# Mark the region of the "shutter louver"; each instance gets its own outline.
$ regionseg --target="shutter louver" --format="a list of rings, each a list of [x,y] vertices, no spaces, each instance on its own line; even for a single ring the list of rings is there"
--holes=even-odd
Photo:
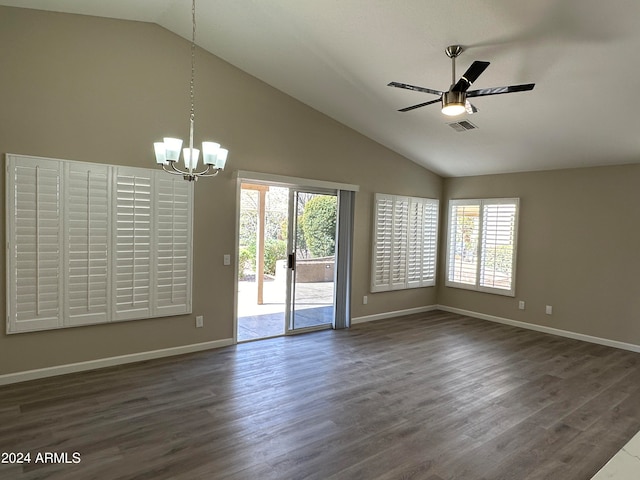
[[[152,172],[144,172],[139,169],[118,168],[116,172],[115,211],[115,299],[114,318],[118,320],[147,317],[151,315],[150,287],[151,283],[151,176]]]
[[[66,254],[66,308],[68,325],[83,325],[108,322],[108,316],[110,283],[109,282],[108,247],[110,240],[109,181],[109,169],[105,166],[69,162],[65,167],[66,196],[68,200],[66,212],[66,240],[65,244]]]
[[[158,172],[155,206],[156,206],[156,238],[154,243],[156,250],[156,313],[165,315],[170,314],[182,314],[191,312],[191,249],[192,207],[193,184],[185,181],[180,177],[169,177],[162,172]]]
[[[16,158],[8,156],[8,175],[12,176],[8,191],[9,230],[8,235],[9,250],[7,262],[9,279],[8,320],[8,333],[56,328],[62,323],[61,306],[61,288],[60,281],[61,259],[60,243],[62,213],[60,201],[60,163],[31,158]]]

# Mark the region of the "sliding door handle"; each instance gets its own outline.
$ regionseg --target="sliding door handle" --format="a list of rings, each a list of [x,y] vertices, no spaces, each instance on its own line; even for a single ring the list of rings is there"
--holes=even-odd
[[[295,270],[295,253],[291,254],[288,254],[287,259],[287,268],[294,270]]]

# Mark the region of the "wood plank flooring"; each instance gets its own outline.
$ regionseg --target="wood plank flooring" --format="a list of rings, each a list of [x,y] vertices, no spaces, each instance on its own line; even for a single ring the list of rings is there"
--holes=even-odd
[[[348,330],[320,332],[243,344],[223,349],[0,387],[0,452],[31,452],[32,463],[21,465],[0,464],[0,479],[56,479],[75,480],[211,479],[426,480],[588,480],[640,429],[640,354],[571,340],[442,312],[433,312],[357,325]],[[33,462],[38,452],[68,453],[79,452],[81,463],[45,464]]]

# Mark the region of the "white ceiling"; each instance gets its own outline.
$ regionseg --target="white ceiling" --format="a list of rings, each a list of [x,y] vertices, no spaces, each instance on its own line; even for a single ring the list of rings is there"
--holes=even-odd
[[[640,162],[640,92],[640,0],[345,0],[197,0],[197,44],[269,84],[444,177]],[[472,99],[480,112],[468,117],[479,129],[459,134],[447,125],[453,119],[443,116],[437,104],[400,114],[397,109],[436,98],[429,94],[387,87],[390,80],[442,90],[450,88],[451,65],[443,50],[453,43],[466,47],[457,64],[458,76],[476,59],[492,62],[472,88],[535,83],[534,91]],[[191,1],[185,0],[0,0],[5,5],[153,22],[190,39]]]

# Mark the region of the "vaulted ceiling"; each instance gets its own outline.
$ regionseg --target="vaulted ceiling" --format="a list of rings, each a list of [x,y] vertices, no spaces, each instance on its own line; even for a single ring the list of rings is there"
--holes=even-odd
[[[203,48],[256,77],[442,176],[459,176],[640,162],[640,94],[640,2],[636,0],[399,0],[197,0],[197,43]],[[188,39],[191,34],[191,0],[0,0],[2,5],[153,22]],[[431,94],[387,87],[390,80],[447,91],[451,82],[451,63],[443,50],[454,43],[465,47],[457,63],[458,76],[476,59],[492,62],[472,89],[535,82],[534,91],[473,98],[478,113],[453,118],[444,116],[437,104],[402,113],[397,109],[437,98]],[[459,133],[447,124],[466,118],[478,128]]]

